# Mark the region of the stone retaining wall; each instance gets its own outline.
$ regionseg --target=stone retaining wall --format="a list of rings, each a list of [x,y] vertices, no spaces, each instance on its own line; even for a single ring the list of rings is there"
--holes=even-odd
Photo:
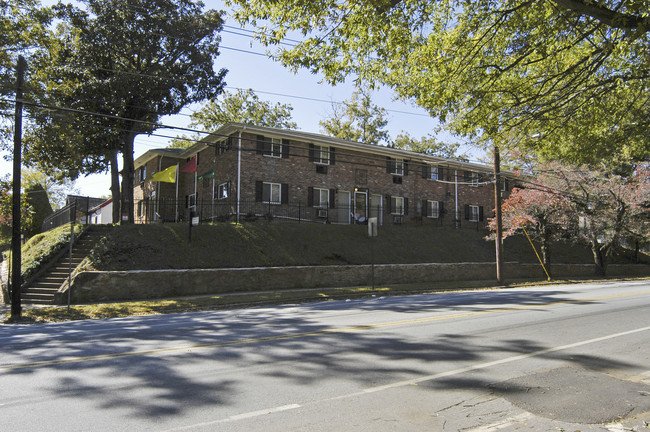
[[[105,301],[140,299],[267,290],[356,286],[367,286],[371,284],[371,265],[280,267],[233,269],[149,270],[137,271],[83,272],[74,277],[70,299],[74,303],[89,303]],[[494,263],[455,263],[451,264],[398,264],[374,266],[376,285],[448,281],[496,279]],[[540,265],[533,264],[505,263],[504,268],[504,279],[546,279]],[[594,276],[594,264],[557,264],[552,266],[553,277],[560,278]],[[608,276],[650,276],[650,265],[608,265]],[[67,293],[60,292],[57,299],[58,304],[67,302]]]

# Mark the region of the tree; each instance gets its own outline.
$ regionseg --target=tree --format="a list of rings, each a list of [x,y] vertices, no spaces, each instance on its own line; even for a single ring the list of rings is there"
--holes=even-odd
[[[8,174],[6,177],[0,178],[0,244],[10,241],[12,232],[11,228],[13,216],[12,213],[12,180]],[[32,217],[34,212],[30,210],[28,199],[26,194],[21,194],[21,200],[20,204],[21,208],[21,226],[24,230],[28,227],[32,226]]]
[[[509,196],[502,204],[503,238],[520,234],[524,229],[530,238],[540,243],[541,259],[546,270],[550,274],[551,255],[550,250],[551,241],[559,240],[568,231],[571,224],[571,219],[567,217],[569,202],[567,198],[544,186],[530,185],[524,188],[515,187]],[[494,231],[496,227],[496,219],[492,217],[489,221],[489,228]]]
[[[396,137],[392,144],[394,148],[427,154],[428,155],[469,162],[469,156],[465,153],[459,154],[457,153],[460,147],[460,143],[447,143],[437,140],[433,135],[429,135],[418,140],[410,136],[407,132],[403,132]]]
[[[592,252],[597,273],[605,276],[608,261],[612,254],[630,243],[647,240],[647,218],[650,199],[650,168],[646,165],[639,165],[625,177],[608,170],[554,163],[537,166],[537,175],[532,186],[520,191],[515,190],[509,199],[503,203],[504,226],[508,235],[523,227],[527,228],[542,242],[543,248],[548,249],[544,244],[558,235],[567,236],[588,244]]]
[[[48,43],[48,35],[46,28],[51,18],[50,9],[40,8],[38,0],[14,0],[10,1],[0,0],[0,146],[7,146],[10,142],[13,125],[13,116],[14,108],[12,96],[15,90],[16,70],[17,58],[19,54],[29,58],[36,48],[44,46]]]
[[[56,61],[51,78],[45,85],[46,90],[54,89],[62,94],[63,110],[55,106],[52,117],[62,112],[75,114],[73,119],[66,118],[58,130],[61,137],[72,136],[81,148],[79,154],[98,158],[106,169],[108,158],[114,167],[112,171],[115,178],[117,152],[122,153],[123,163],[120,199],[122,212],[127,213],[129,222],[133,221],[133,187],[134,169],[133,142],[137,135],[155,130],[162,116],[178,113],[185,105],[214,97],[222,91],[225,68],[215,73],[213,66],[218,54],[219,39],[218,34],[222,27],[221,13],[213,10],[204,11],[202,3],[189,0],[81,0],[86,9],[60,4],[55,7],[64,26],[62,46],[54,52]],[[77,130],[85,125],[91,130],[90,138]],[[98,142],[92,138],[100,135],[102,129],[106,136]],[[78,157],[63,162],[79,163]],[[43,91],[45,96],[54,92]],[[56,128],[57,121],[50,121]]]
[[[242,24],[251,23],[259,27],[257,38],[266,44],[277,44],[292,32],[304,34],[304,39],[294,46],[278,48],[274,56],[286,66],[323,74],[329,83],[338,83],[353,75],[358,80],[385,85],[395,90],[399,97],[412,100],[445,123],[454,132],[477,142],[532,149],[550,159],[564,158],[576,162],[594,163],[625,157],[640,161],[650,157],[650,100],[647,96],[650,58],[650,17],[646,0],[558,0],[540,1],[518,0],[434,1],[416,0],[272,1],[228,0],[235,8],[234,15]]]
[[[29,224],[24,226],[23,229],[27,235],[30,237],[41,232],[41,229],[44,219],[54,212],[49,200],[47,192],[40,183],[28,185],[25,189],[25,193],[29,211],[32,215],[31,219]]]
[[[56,178],[39,171],[31,169],[23,169],[21,173],[23,187],[28,188],[37,185],[41,186],[47,196],[49,203],[56,209],[64,206],[68,195],[79,194],[74,181],[66,177]]]
[[[330,118],[319,122],[324,132],[329,135],[342,139],[376,145],[382,143],[387,144],[389,141],[389,133],[384,129],[388,122],[386,110],[378,106],[373,105],[368,91],[358,90],[353,93],[351,98],[341,104],[332,104],[332,113]]]
[[[297,125],[292,120],[291,113],[293,109],[292,105],[276,103],[274,106],[270,101],[263,101],[250,89],[246,90],[238,89],[235,93],[226,91],[216,99],[211,100],[200,110],[192,115],[191,127],[197,127],[206,132],[214,132],[228,122],[234,122],[288,129],[296,129]],[[202,134],[198,133],[190,137],[186,136],[178,137],[172,141],[170,147],[175,148],[184,148],[189,147],[200,140]]]

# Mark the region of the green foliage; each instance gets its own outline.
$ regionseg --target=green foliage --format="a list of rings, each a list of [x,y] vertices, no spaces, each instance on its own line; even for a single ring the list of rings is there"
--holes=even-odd
[[[370,96],[368,92],[363,90],[359,90],[354,92],[351,98],[343,103],[343,107],[337,104],[332,104],[332,113],[330,118],[319,122],[322,128],[324,133],[342,139],[376,145],[381,144],[387,144],[389,141],[389,135],[385,128],[388,122],[386,110],[378,106],[372,104]]]
[[[70,175],[106,170],[113,154],[120,151],[124,159],[121,196],[124,209],[129,212],[129,220],[133,221],[133,206],[124,204],[133,202],[133,142],[136,135],[154,131],[161,116],[178,113],[187,104],[215,97],[223,90],[226,69],[215,72],[214,64],[219,52],[219,33],[223,23],[220,11],[202,9],[204,4],[190,0],[83,0],[73,5],[58,4],[55,8],[60,22],[55,34],[57,42],[39,59],[41,87],[37,93],[42,105],[70,108],[70,110],[36,108],[34,114],[35,131],[30,138],[30,161],[49,173],[56,169]]]
[[[458,154],[458,151],[460,147],[460,143],[445,143],[437,140],[434,136],[430,135],[423,137],[418,140],[410,136],[407,132],[403,132],[396,137],[392,144],[394,148],[411,151],[444,158],[460,160],[460,161],[469,162],[469,157],[466,153]]]
[[[198,127],[207,132],[213,132],[229,122],[234,122],[287,129],[296,129],[297,125],[292,120],[291,112],[294,108],[290,105],[277,103],[273,106],[272,102],[260,100],[251,88],[247,90],[238,89],[235,93],[226,91],[216,99],[212,99],[200,110],[192,115],[191,127]],[[184,135],[172,140],[169,148],[187,148],[199,141],[203,134],[198,133],[189,137]]]
[[[47,263],[69,243],[70,237],[70,225],[65,225],[40,234],[38,234],[30,238],[21,249],[21,259],[22,281],[26,280],[37,272],[41,266]],[[76,237],[83,231],[83,225],[75,225],[74,230]],[[6,252],[4,257],[10,257],[10,253]]]
[[[31,220],[29,225],[24,225],[24,232],[30,237],[41,232],[41,227],[45,218],[50,215],[53,211],[48,198],[47,193],[43,187],[39,184],[34,184],[25,188],[26,199],[29,206],[29,209],[32,214]]]
[[[0,245],[10,243],[12,234],[13,204],[13,183],[9,175],[0,179]],[[27,194],[22,194],[20,203],[21,213],[21,227],[24,232],[32,226],[34,211],[29,202]]]
[[[22,169],[21,174],[23,187],[27,187],[39,185],[46,191],[48,200],[54,210],[64,206],[68,195],[75,195],[79,193],[73,180],[65,177],[54,177],[33,169]]]
[[[11,139],[13,124],[14,103],[8,100],[13,100],[13,95],[15,91],[16,73],[16,67],[18,55],[22,55],[29,60],[39,49],[48,43],[48,38],[46,27],[50,21],[51,14],[49,9],[41,8],[37,0],[14,0],[10,1],[0,0],[0,147],[7,147],[11,145]],[[25,81],[29,84],[29,78]],[[29,77],[29,67],[27,71]]]
[[[264,44],[277,44],[291,34],[300,32],[306,37],[295,46],[278,48],[275,57],[291,69],[304,68],[323,75],[331,83],[340,82],[350,76],[364,82],[383,84],[395,90],[399,97],[412,100],[445,123],[450,130],[479,143],[494,142],[504,150],[508,147],[531,149],[548,159],[560,158],[582,163],[610,162],[622,157],[638,160],[650,159],[650,100],[648,96],[648,64],[650,60],[650,20],[647,1],[605,0],[597,2],[570,0],[532,1],[453,0],[435,1],[413,0],[297,1],[229,0],[240,23],[251,23],[259,28],[257,36]]]

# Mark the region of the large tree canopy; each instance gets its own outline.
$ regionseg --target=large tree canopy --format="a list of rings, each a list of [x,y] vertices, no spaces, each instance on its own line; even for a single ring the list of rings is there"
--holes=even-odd
[[[290,129],[296,129],[297,125],[292,119],[291,113],[293,109],[291,105],[278,103],[274,105],[268,101],[261,100],[252,89],[245,90],[239,89],[235,92],[226,91],[217,98],[210,101],[198,111],[191,115],[192,120],[189,126],[197,127],[206,132],[213,132],[229,122],[235,122],[251,124],[262,126]],[[183,135],[171,141],[170,148],[186,148],[198,142],[204,134],[197,133],[190,137]]]
[[[215,72],[214,63],[217,56],[222,25],[221,12],[203,9],[203,2],[187,0],[79,0],[82,7],[60,4],[55,7],[62,22],[59,31],[62,44],[50,52],[51,66],[43,85],[43,106],[50,108],[39,124],[47,132],[33,142],[32,151],[41,158],[52,148],[66,159],[61,162],[71,171],[70,164],[83,163],[78,169],[106,169],[106,160],[119,151],[123,156],[121,205],[123,213],[128,213],[129,221],[133,221],[133,142],[136,135],[153,132],[162,116],[178,113],[187,104],[215,97],[223,90],[226,69]],[[66,138],[71,138],[78,155],[70,158],[65,146]],[[98,160],[99,164],[88,163],[88,159]]]
[[[565,158],[579,162],[594,162],[614,157],[646,159],[650,156],[650,17],[647,0],[502,0],[338,0],[228,0],[240,22],[259,26],[258,38],[268,44],[276,44],[293,32],[301,32],[305,39],[294,47],[282,48],[275,54],[285,65],[323,74],[329,82],[336,83],[351,75],[368,83],[381,83],[393,88],[400,97],[411,99],[440,119],[454,132],[482,143],[490,141],[503,146],[528,147],[549,158]]]

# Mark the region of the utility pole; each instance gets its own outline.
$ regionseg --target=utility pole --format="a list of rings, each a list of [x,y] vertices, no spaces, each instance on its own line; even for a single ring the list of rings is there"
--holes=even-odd
[[[495,144],[494,149],[494,171],[495,181],[494,185],[495,197],[496,236],[496,273],[498,283],[503,283],[502,268],[503,261],[502,250],[502,220],[501,197],[500,159],[499,148]]]
[[[12,223],[12,263],[11,318],[16,320],[21,318],[21,217],[21,166],[22,134],[22,116],[24,75],[26,67],[26,62],[23,56],[19,56],[17,67],[17,79],[15,99],[14,151],[13,156]]]

